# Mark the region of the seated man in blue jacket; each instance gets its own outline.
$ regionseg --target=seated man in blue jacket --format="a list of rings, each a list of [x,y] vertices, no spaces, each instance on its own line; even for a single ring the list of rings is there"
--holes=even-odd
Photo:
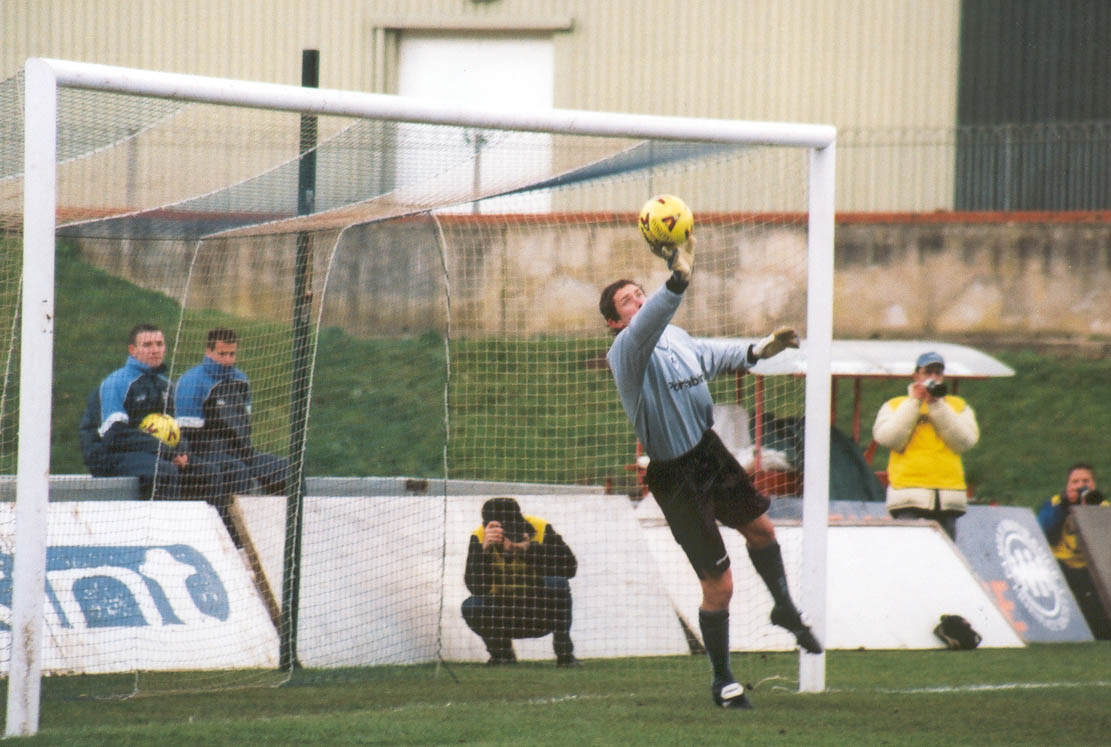
[[[537,517],[524,516],[516,500],[510,497],[498,497],[487,500],[482,509],[482,524],[472,533],[469,542],[464,581],[472,595],[462,604],[462,614],[468,626],[482,638],[490,655],[489,665],[515,664],[517,660],[512,643],[513,638],[533,638],[552,633],[557,667],[576,667],[580,663],[574,656],[570,630],[572,619],[572,600],[568,580],[577,573],[577,560],[562,538],[548,522]]]
[[[164,365],[166,345],[163,333],[157,325],[141,322],[130,331],[128,339],[128,357],[125,365],[108,375],[90,395],[78,429],[84,462],[94,477],[138,476],[141,496],[148,498],[176,499],[185,498],[210,498],[224,490],[215,474],[192,458],[189,442],[184,438],[174,447],[169,447],[153,435],[138,428],[140,424],[151,412],[173,414],[173,390]]]
[[[211,466],[221,474],[231,495],[252,492],[255,482],[266,494],[285,495],[289,466],[287,459],[255,450],[251,438],[251,390],[247,375],[235,366],[238,349],[238,337],[233,330],[218,326],[207,333],[205,357],[201,363],[186,371],[177,382],[175,400],[176,416],[184,436],[188,437],[197,460]]]

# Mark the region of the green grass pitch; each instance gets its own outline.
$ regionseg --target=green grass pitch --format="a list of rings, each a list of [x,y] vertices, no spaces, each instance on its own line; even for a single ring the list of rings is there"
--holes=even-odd
[[[827,656],[827,691],[801,694],[790,677],[797,669],[797,654],[733,653],[734,671],[752,687],[753,711],[725,711],[710,704],[708,662],[701,656],[587,661],[583,669],[559,670],[546,661],[492,669],[478,664],[379,668],[321,673],[302,671],[284,686],[182,695],[148,695],[125,699],[96,700],[84,694],[95,678],[46,678],[39,735],[11,743],[83,745],[363,744],[698,745],[737,744],[816,745],[1106,745],[1111,728],[1111,643],[1032,645],[1026,649],[982,649],[974,651],[832,651]],[[188,686],[190,674],[166,676]]]

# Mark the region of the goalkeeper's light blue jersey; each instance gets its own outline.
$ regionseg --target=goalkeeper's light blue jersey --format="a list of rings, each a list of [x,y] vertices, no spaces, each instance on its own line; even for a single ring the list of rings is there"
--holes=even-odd
[[[713,423],[712,409],[713,403],[707,382],[720,372],[747,369],[748,344],[693,339],[685,330],[669,324],[683,297],[663,286],[649,297],[627,326],[616,337],[607,355],[623,406],[639,440],[651,460],[671,460],[683,455],[695,447]]]

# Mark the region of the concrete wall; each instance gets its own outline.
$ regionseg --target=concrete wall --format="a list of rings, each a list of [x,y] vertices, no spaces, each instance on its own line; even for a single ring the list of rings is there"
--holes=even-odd
[[[1111,336],[1111,221],[1103,214],[1069,222],[1019,216],[941,214],[868,219],[845,217],[836,231],[835,335],[842,338],[977,337],[1101,339]],[[596,308],[599,289],[621,274],[655,288],[667,272],[622,221],[611,224],[532,226],[529,230],[501,235],[456,224],[446,231],[447,265],[452,273],[452,328],[456,334],[479,335],[598,334],[601,327]],[[711,306],[736,329],[761,328],[780,319],[804,319],[804,233],[800,228],[779,225],[749,232],[744,238],[700,235],[698,292],[684,306],[682,323],[711,316],[703,311]],[[429,254],[424,277],[411,276],[412,292],[401,286],[397,272],[383,274],[381,251],[392,242],[356,243],[340,249],[344,271],[331,273],[326,294],[324,322],[363,336],[413,333],[443,324],[442,270],[432,235],[404,249],[409,263],[417,251]],[[144,287],[166,291],[168,267],[179,283],[187,263],[182,245],[164,244],[165,261],[127,259],[128,247],[103,241],[88,245],[85,258]],[[268,281],[283,286],[271,290],[284,293],[287,279],[240,272],[243,287],[218,294],[229,312],[251,317],[252,307],[235,299],[256,298]],[[406,299],[405,305],[376,303],[376,283],[390,286],[380,290]],[[280,253],[284,244],[263,242],[254,251]],[[276,257],[251,260],[253,265],[285,264]],[[699,334],[716,334],[718,329],[696,329]],[[732,267],[727,273],[715,271],[715,265]]]
[[[1104,216],[1090,222],[1045,222],[1037,220],[996,220],[1000,216],[972,216],[942,221],[843,223],[837,227],[836,335],[846,337],[922,335],[946,337],[968,335],[1103,337],[1111,334],[1111,227]]]

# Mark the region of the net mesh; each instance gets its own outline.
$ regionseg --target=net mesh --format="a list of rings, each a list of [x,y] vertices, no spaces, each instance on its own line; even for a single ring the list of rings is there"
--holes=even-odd
[[[66,90],[59,103],[58,269],[52,474],[89,473],[76,433],[88,396],[127,356],[127,331],[139,321],[160,325],[167,341],[167,373],[182,408],[182,376],[211,353],[208,334],[217,327],[236,331],[238,368],[250,383],[205,403],[202,420],[217,421],[218,405],[249,413],[250,457],[277,459],[229,489],[242,464],[190,473],[206,462],[197,454],[174,496],[160,481],[173,471],[160,461],[152,495],[111,494],[91,480],[64,520],[51,513],[47,671],[118,674],[95,686],[107,694],[279,683],[299,665],[325,674],[390,664],[484,661],[494,653],[461,613],[472,594],[464,581],[468,550],[485,539],[481,508],[492,497],[513,497],[533,522],[533,541],[555,555],[565,543],[578,569],[569,581],[532,585],[500,623],[520,659],[551,659],[564,645],[538,631],[563,619],[579,658],[690,654],[698,651],[698,583],[643,484],[644,463],[604,358],[612,339],[597,309],[601,287],[622,276],[655,291],[669,274],[637,232],[634,214],[646,197],[664,191],[681,195],[696,211],[697,259],[694,280],[674,321],[697,337],[755,338],[784,323],[806,332],[806,152],[800,149],[739,147],[485,130],[322,117],[311,120],[311,193],[305,193],[305,121],[300,115]],[[765,491],[781,497],[801,496],[803,387],[801,377],[722,375],[713,384],[719,433]],[[14,474],[22,183],[22,131],[9,125],[2,146],[0,328],[9,331],[3,366],[0,466]],[[734,649],[790,649],[794,639],[767,624],[771,599],[749,566],[739,534],[726,530],[737,581],[732,628]],[[21,122],[21,79],[0,86],[4,122]],[[787,530],[779,538],[797,596],[799,543]],[[513,557],[506,556],[501,584],[518,584]],[[11,562],[12,529],[4,523],[5,562]]]

